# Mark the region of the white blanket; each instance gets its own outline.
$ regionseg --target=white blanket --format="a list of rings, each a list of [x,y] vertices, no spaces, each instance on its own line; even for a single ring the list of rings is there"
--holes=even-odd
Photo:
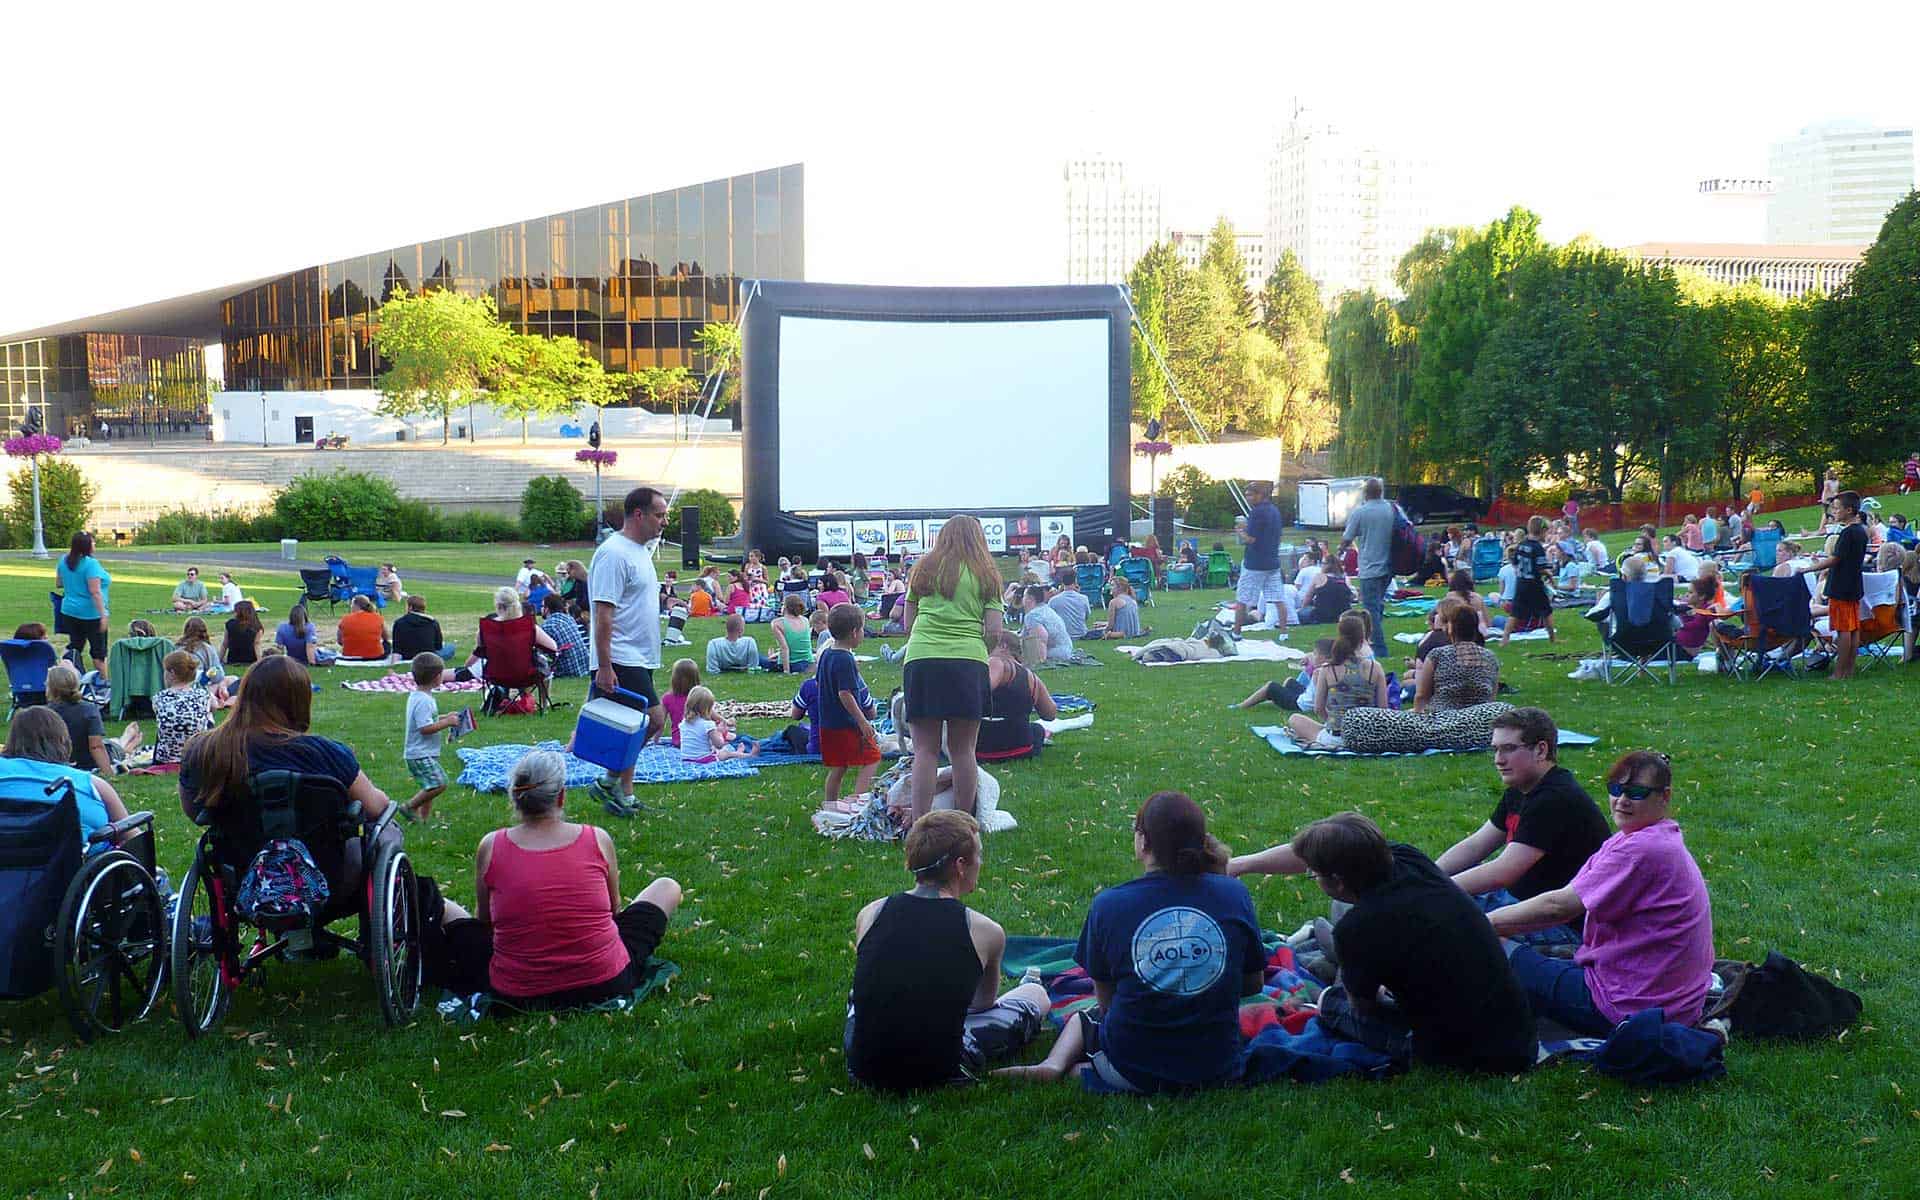
[[[1304,651],[1273,642],[1245,640],[1237,643],[1237,653],[1229,657],[1203,659],[1169,663],[1149,663],[1141,664],[1150,667],[1184,665],[1202,665],[1251,661],[1277,662],[1293,662],[1304,661],[1308,654]],[[1137,655],[1144,647],[1122,645],[1116,648],[1130,657]]]
[[[1543,628],[1531,630],[1513,634],[1510,640],[1517,641],[1546,640],[1549,632]],[[1427,635],[1413,632],[1394,633],[1394,640],[1401,643],[1417,646]],[[1497,640],[1497,633],[1488,636],[1488,644],[1492,646]]]

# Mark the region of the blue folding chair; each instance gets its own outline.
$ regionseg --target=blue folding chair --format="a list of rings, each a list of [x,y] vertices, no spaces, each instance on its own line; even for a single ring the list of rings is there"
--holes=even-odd
[[[1143,557],[1131,556],[1122,560],[1120,564],[1120,573],[1134,588],[1138,603],[1153,605],[1154,601],[1152,595],[1154,575],[1151,561]]]
[[[1167,570],[1164,587],[1169,590],[1193,590],[1197,585],[1197,569],[1195,563],[1182,561],[1170,564]]]
[[[0,663],[4,663],[9,685],[11,699],[8,720],[22,707],[45,703],[47,673],[60,659],[52,643],[40,640],[0,639]]]
[[[1105,561],[1109,570],[1119,571],[1121,565],[1130,555],[1130,549],[1124,540],[1117,540],[1110,544]]]
[[[1498,577],[1505,560],[1505,554],[1499,537],[1485,534],[1474,542],[1471,549],[1471,565],[1474,581],[1479,582]]]
[[[1716,625],[1714,635],[1722,675],[1752,682],[1777,669],[1791,676],[1798,674],[1797,655],[1816,636],[1810,611],[1810,593],[1803,576],[1774,577],[1750,570],[1742,579],[1744,631],[1735,632]]]
[[[1751,569],[1770,572],[1777,564],[1778,549],[1782,536],[1780,531],[1769,528],[1755,530],[1750,538],[1751,556]]]
[[[1090,598],[1103,597],[1107,579],[1107,570],[1101,563],[1080,563],[1075,566],[1076,583],[1080,590]]]

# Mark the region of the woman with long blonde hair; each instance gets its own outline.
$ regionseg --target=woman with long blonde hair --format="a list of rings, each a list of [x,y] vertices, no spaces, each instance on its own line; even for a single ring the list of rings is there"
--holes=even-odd
[[[909,580],[903,621],[909,637],[904,654],[904,695],[909,728],[918,750],[912,762],[912,817],[924,815],[933,801],[942,735],[951,765],[954,808],[972,814],[978,775],[975,748],[980,726],[991,708],[987,649],[1003,629],[1000,572],[990,553],[979,521],[961,513],[943,524],[932,550],[916,562]]]

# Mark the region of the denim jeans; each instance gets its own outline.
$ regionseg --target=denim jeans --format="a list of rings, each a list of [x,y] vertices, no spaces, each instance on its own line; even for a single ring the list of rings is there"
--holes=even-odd
[[[1536,1017],[1547,1018],[1577,1033],[1604,1037],[1612,1031],[1615,1024],[1600,1012],[1591,997],[1582,966],[1572,961],[1549,958],[1529,947],[1515,944],[1509,956],[1510,966]]]
[[[1376,660],[1384,661],[1388,654],[1388,646],[1384,629],[1384,610],[1386,593],[1391,582],[1390,576],[1363,577],[1358,580],[1361,605],[1370,615],[1372,624],[1371,643]]]

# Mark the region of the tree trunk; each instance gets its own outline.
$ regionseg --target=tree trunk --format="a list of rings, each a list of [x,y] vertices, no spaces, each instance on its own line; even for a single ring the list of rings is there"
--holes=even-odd
[[[443,421],[443,446],[450,444],[450,407],[444,405],[442,409]]]

